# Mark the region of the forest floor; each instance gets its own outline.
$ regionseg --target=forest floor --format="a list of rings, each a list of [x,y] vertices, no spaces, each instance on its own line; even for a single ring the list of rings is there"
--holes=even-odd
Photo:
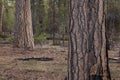
[[[0,80],[65,80],[65,78],[67,75],[67,55],[68,51],[66,47],[54,46],[50,46],[38,48],[36,47],[37,48],[33,51],[26,51],[21,49],[15,48],[12,47],[14,46],[7,44],[0,44]],[[110,68],[111,74],[113,79],[111,80],[120,80],[120,62],[115,60],[114,57],[118,56],[117,55],[113,55],[113,53],[115,54],[118,52],[116,51],[109,51],[110,61]]]
[[[25,51],[17,48],[13,48],[12,45],[0,45],[0,75],[1,79],[0,80],[64,80],[67,74],[67,48],[62,48],[58,46],[57,47],[51,46],[52,47],[37,48],[33,51]]]

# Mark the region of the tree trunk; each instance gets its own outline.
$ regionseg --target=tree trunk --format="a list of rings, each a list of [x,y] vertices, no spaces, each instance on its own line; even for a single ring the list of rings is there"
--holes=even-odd
[[[58,10],[56,9],[58,9],[57,0],[49,0],[49,12],[48,10],[49,14],[48,13],[49,21],[49,25],[50,29],[49,27],[49,33],[53,34],[52,35],[56,35],[57,31],[58,33],[59,31],[58,25],[59,27],[57,17],[58,17],[57,14],[58,14]],[[56,40],[55,39],[55,43],[54,46],[56,44]],[[55,36],[53,37],[57,38]],[[53,38],[53,40],[54,40],[54,39]]]
[[[44,4],[44,0],[39,0],[37,1],[38,5],[37,3],[37,9],[38,13],[37,13],[39,20],[38,18],[39,24],[38,28],[39,27],[38,29],[40,29],[38,32],[38,33],[43,33],[45,30],[44,22],[45,14]],[[39,9],[40,8],[42,9]],[[40,31],[41,32],[39,32],[39,31]]]
[[[2,22],[3,18],[4,7],[3,0],[1,0],[0,3],[0,33],[2,33],[2,28],[3,30],[2,26]]]
[[[16,20],[15,25],[15,46],[20,48],[29,49],[33,49],[34,47],[33,33],[32,28],[31,12],[31,9],[30,0],[16,0],[16,6],[15,4],[16,10],[16,18],[15,22]]]
[[[36,32],[37,22],[36,18],[37,20],[37,12],[35,2],[36,4],[36,0],[31,0],[31,10],[32,14],[31,12],[32,16],[32,22],[33,30],[33,34],[37,33]]]
[[[70,0],[69,5],[69,43],[69,63],[68,76],[68,80],[110,80],[109,70],[108,63],[108,59],[106,47],[105,27],[105,0]]]

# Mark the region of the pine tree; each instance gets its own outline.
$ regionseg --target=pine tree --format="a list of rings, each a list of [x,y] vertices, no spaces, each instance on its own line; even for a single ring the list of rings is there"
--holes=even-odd
[[[16,5],[15,3],[16,11],[16,18],[15,22],[16,20],[15,25],[15,46],[20,48],[29,49],[33,49],[34,47],[33,33],[32,28],[31,12],[31,9],[30,0],[16,0]]]
[[[105,27],[105,13],[106,9],[105,2],[107,0],[70,0],[69,5],[69,32],[70,36],[69,45],[69,70],[68,80],[110,80],[109,70],[108,63],[108,59],[106,47]]]

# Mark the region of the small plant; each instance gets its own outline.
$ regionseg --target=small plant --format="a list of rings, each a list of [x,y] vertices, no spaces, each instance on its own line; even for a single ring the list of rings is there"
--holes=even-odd
[[[34,37],[34,41],[37,45],[37,43],[45,42],[46,40],[47,34],[46,33],[42,33],[38,36],[36,36]]]
[[[5,39],[6,37],[7,39],[7,36],[1,33],[0,36],[0,42],[4,41]]]
[[[0,37],[0,42],[4,41],[4,39]]]
[[[14,36],[8,36],[10,37],[6,38],[7,41],[11,43],[13,43],[14,39]]]
[[[68,35],[65,35],[64,40],[68,41],[69,37]]]

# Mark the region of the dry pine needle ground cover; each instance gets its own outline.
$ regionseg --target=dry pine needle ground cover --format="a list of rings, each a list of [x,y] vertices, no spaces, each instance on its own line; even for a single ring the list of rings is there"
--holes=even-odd
[[[33,51],[25,51],[21,49],[11,47],[13,46],[11,45],[7,45],[9,44],[3,45],[1,43],[0,48],[0,80],[65,80],[65,78],[67,75],[67,52],[68,54],[67,48],[63,47],[55,46],[46,47],[42,48],[37,48]],[[110,68],[111,72],[112,80],[120,80],[120,63],[116,63],[110,62]],[[115,52],[109,51],[110,57],[113,57],[113,53],[117,53]]]
[[[67,73],[67,49],[61,48],[60,47],[58,48],[53,47],[49,48],[44,48],[36,49],[33,51],[25,51],[20,49],[14,48],[10,45],[0,45],[0,78],[1,78],[0,80],[64,80],[65,77]]]

